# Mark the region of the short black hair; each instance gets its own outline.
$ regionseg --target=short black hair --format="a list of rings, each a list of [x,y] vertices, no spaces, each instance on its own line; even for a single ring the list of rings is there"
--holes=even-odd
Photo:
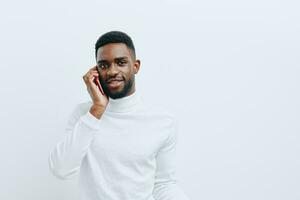
[[[132,40],[130,36],[123,32],[119,31],[112,31],[108,32],[99,37],[95,45],[95,55],[97,58],[97,52],[99,48],[107,44],[112,43],[123,43],[131,50],[133,54],[133,56],[134,60],[136,56],[135,52],[135,48]]]

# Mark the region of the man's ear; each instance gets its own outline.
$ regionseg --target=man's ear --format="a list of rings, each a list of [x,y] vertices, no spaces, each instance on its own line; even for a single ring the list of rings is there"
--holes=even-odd
[[[137,74],[140,68],[140,64],[141,64],[140,60],[137,59],[134,64],[134,74]]]

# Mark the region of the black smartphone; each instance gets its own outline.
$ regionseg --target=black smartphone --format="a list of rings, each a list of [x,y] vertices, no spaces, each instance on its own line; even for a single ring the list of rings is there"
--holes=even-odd
[[[102,86],[100,80],[100,75],[97,64],[96,67],[96,69],[98,73],[98,80],[96,77],[94,80],[95,83],[99,89],[103,96],[105,94],[102,88]]]

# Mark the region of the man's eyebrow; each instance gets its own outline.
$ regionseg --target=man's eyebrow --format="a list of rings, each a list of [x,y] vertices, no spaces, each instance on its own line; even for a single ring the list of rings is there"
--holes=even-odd
[[[100,63],[107,62],[107,60],[101,60],[97,61],[97,63]]]
[[[129,58],[126,56],[122,56],[124,57],[118,57],[113,60],[120,60],[125,59],[125,60]],[[96,62],[99,63],[107,62],[109,61],[102,59],[104,60],[100,60]]]
[[[128,59],[128,57],[126,56],[122,56],[124,57],[118,57],[113,60],[117,60]]]

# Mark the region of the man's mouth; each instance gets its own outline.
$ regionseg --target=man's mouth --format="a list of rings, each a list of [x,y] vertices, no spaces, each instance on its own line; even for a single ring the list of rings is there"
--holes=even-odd
[[[107,82],[110,89],[111,87],[113,89],[118,87],[122,85],[124,81],[123,80],[119,80],[115,79],[114,80],[110,80]]]
[[[109,83],[115,81],[123,81],[123,79],[122,78],[119,78],[115,79],[110,79],[106,82]]]

